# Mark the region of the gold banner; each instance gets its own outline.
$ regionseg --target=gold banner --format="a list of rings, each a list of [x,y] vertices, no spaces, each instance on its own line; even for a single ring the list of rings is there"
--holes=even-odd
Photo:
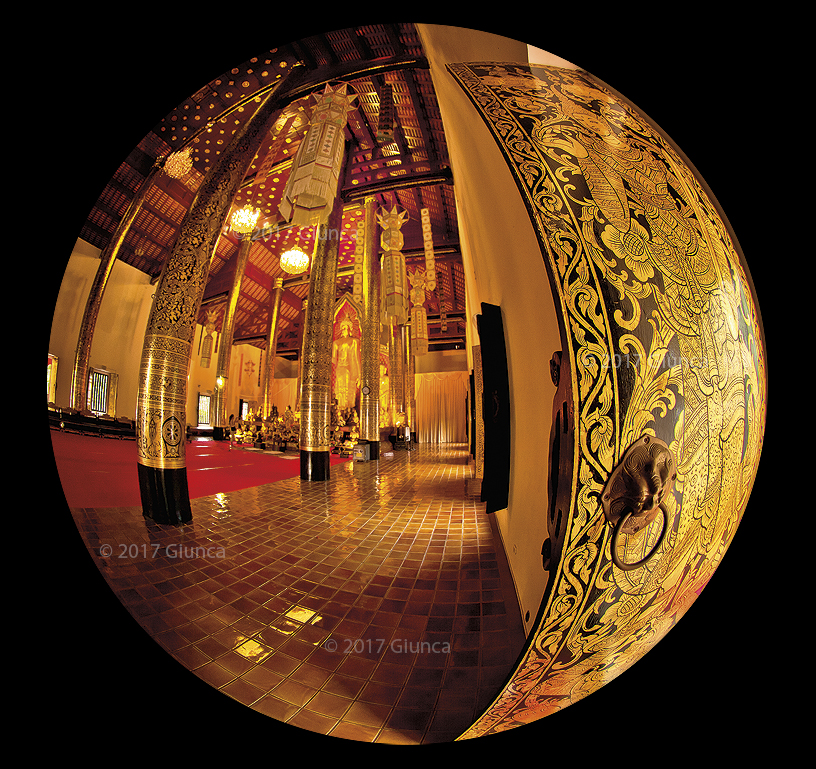
[[[423,236],[425,257],[426,273],[426,282],[428,290],[434,291],[436,287],[436,280],[435,259],[433,245],[432,230],[429,211],[426,207],[421,210],[421,221]]]

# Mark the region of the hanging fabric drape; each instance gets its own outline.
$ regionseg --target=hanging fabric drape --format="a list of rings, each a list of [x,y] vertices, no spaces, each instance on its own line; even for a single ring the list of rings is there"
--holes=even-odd
[[[424,306],[426,291],[426,272],[419,268],[408,274],[408,278],[411,285],[410,297],[412,305],[411,314],[411,343],[414,356],[421,356],[427,354],[428,348],[427,312]]]
[[[325,224],[331,211],[336,194],[342,165],[344,149],[344,130],[355,95],[347,95],[345,83],[334,89],[327,85],[322,93],[313,95],[318,100],[313,111],[308,131],[298,150],[279,209],[284,218],[296,225],[309,226]]]
[[[295,377],[285,379],[275,379],[270,392],[270,398],[271,402],[277,409],[279,414],[283,415],[287,407],[291,407],[295,411],[297,404],[297,389],[298,381]],[[271,412],[271,404],[269,409]]]
[[[429,211],[427,208],[421,208],[421,221],[423,236],[425,257],[426,279],[427,289],[433,292],[436,288],[436,279],[435,258],[433,246],[432,230]]]
[[[416,406],[417,436],[420,443],[463,443],[467,441],[467,394],[469,382],[468,372],[446,372],[444,373],[426,373],[416,375]]]

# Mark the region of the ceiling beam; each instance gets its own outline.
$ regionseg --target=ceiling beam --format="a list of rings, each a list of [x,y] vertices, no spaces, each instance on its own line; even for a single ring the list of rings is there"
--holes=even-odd
[[[358,185],[350,188],[345,188],[340,192],[345,202],[357,201],[367,196],[408,189],[418,187],[439,184],[453,184],[453,177],[450,168],[444,166],[426,173],[421,173],[410,176],[399,176]],[[396,166],[394,170],[398,170],[401,166]]]
[[[426,151],[427,159],[432,161],[439,160],[431,137],[430,126],[425,112],[423,109],[423,102],[419,95],[414,76],[413,71],[407,69],[403,74],[406,85],[410,95],[418,125]]]

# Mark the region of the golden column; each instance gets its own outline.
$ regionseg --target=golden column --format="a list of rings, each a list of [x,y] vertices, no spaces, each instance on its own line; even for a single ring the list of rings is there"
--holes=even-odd
[[[305,352],[305,343],[306,337],[304,331],[306,317],[308,305],[308,296],[302,300],[301,312],[303,318],[299,329],[298,348],[298,373],[295,398],[296,398],[295,411],[299,418],[301,404],[303,363]]]
[[[88,373],[91,350],[96,323],[107,283],[120,249],[131,226],[142,206],[146,192],[152,187],[156,177],[163,167],[165,157],[157,161],[131,201],[110,240],[100,255],[100,263],[89,294],[80,327],[75,356],[69,404],[72,408],[80,410],[87,408]]]
[[[377,246],[376,199],[368,196],[365,200],[365,227],[362,284],[362,328],[361,353],[362,363],[360,415],[360,438],[369,442],[369,457],[373,460],[379,459],[380,382],[379,369],[380,335],[381,328],[380,313],[380,279]]]
[[[416,432],[415,415],[415,358],[412,347],[412,343],[410,329],[406,326],[401,326],[402,333],[403,363],[404,395],[404,406],[406,417],[405,424],[410,426],[410,430],[413,438]]]
[[[404,359],[402,347],[402,339],[401,326],[397,325],[388,326],[391,399],[392,424],[395,428],[400,414],[404,414],[405,410],[404,398],[405,394],[404,379]]]
[[[238,131],[203,180],[183,221],[162,273],[147,324],[140,368],[136,418],[138,475],[144,515],[157,523],[177,525],[189,522],[192,518],[187,479],[185,448],[187,381],[196,322],[209,271],[210,260],[235,195],[258,149],[277,118],[281,103],[276,94],[289,77],[285,74],[262,99],[255,113]]]
[[[215,427],[213,437],[217,440],[223,440],[228,429],[227,406],[227,399],[232,348],[233,344],[235,315],[247,262],[252,243],[251,231],[242,233],[238,252],[235,272],[227,300],[221,327],[221,337],[218,356],[216,375],[215,408]]]
[[[328,480],[330,463],[332,345],[334,310],[336,291],[337,268],[343,204],[341,198],[337,195],[327,223],[318,225],[309,286],[308,303],[305,316],[303,350],[301,366],[300,431],[300,452],[301,480]]]
[[[267,342],[266,359],[263,377],[263,404],[261,416],[265,419],[269,416],[273,404],[274,372],[281,299],[283,291],[283,278],[276,278],[272,292],[270,312],[271,316]]]

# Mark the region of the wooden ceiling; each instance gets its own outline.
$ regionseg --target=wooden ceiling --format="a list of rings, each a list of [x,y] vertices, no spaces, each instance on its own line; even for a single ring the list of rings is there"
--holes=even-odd
[[[445,135],[426,59],[414,24],[358,26],[298,40],[249,59],[205,85],[165,116],[126,158],[102,192],[79,235],[97,248],[105,248],[131,199],[139,190],[157,159],[188,146],[192,149],[193,169],[178,181],[161,172],[147,191],[144,202],[117,258],[157,280],[196,190],[236,129],[254,113],[256,95],[271,86],[280,70],[299,62],[308,70],[259,151],[233,204],[236,209],[250,201],[262,211],[249,257],[235,319],[234,342],[266,347],[271,289],[277,277],[285,278],[277,354],[295,358],[302,301],[308,294],[308,279],[289,277],[279,266],[279,255],[296,241],[308,252],[315,232],[287,226],[277,210],[292,161],[308,126],[312,95],[343,81],[356,97],[346,131],[350,156],[339,188],[344,202],[343,225],[339,262],[338,297],[351,290],[354,238],[364,196],[374,194],[380,206],[401,206],[410,217],[402,229],[409,273],[425,264],[419,209],[429,208],[437,266],[437,289],[426,296],[432,350],[463,347],[465,335],[465,290],[452,179]],[[238,237],[225,228],[213,258],[199,321],[215,309],[217,329],[237,261]],[[392,91],[397,125],[392,139],[376,140],[381,97]]]

